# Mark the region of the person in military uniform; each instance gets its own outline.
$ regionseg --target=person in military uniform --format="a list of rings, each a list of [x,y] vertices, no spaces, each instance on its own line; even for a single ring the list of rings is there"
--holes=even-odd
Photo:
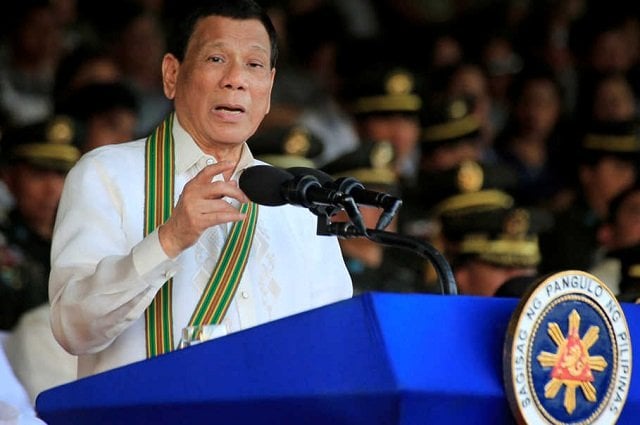
[[[413,256],[398,248],[384,246],[365,237],[339,239],[346,266],[351,276],[355,295],[370,291],[397,292],[426,292],[428,288],[424,285],[422,269],[425,261],[417,255]],[[394,161],[394,153],[392,145],[387,142],[361,144],[359,148],[340,157],[322,167],[321,170],[335,178],[352,177],[362,183],[366,189],[397,196],[399,188],[398,179],[393,167]],[[360,205],[359,209],[367,228],[374,229],[378,223],[382,210],[373,206]],[[343,210],[332,217],[332,222],[347,221],[348,217]],[[397,215],[384,230],[392,232],[397,230]]]
[[[70,92],[67,96],[58,106],[58,114],[65,114],[73,119],[76,130],[79,134],[76,141],[81,152],[85,153],[95,148],[109,144],[120,143],[134,139],[137,135],[135,132],[138,124],[139,110],[139,104],[135,92],[123,82],[118,81],[89,83]]]
[[[633,185],[638,176],[638,161],[640,157],[640,139],[637,132],[637,123],[632,121],[593,122],[581,141],[580,147],[577,152],[577,177],[579,184],[576,192],[577,196],[571,206],[556,213],[555,224],[551,230],[542,235],[540,241],[543,259],[540,267],[543,272],[553,272],[569,269],[588,270],[596,264],[601,246],[597,236],[598,230],[607,216],[610,202],[620,193]]]
[[[434,97],[421,111],[421,130],[419,168],[416,182],[411,186],[405,187],[403,194],[403,217],[400,226],[401,232],[428,241],[432,236],[433,225],[425,225],[425,221],[429,222],[432,218],[428,216],[428,212],[440,199],[440,195],[432,192],[434,181],[449,180],[448,172],[452,172],[463,163],[469,161],[480,162],[482,154],[480,138],[480,122],[474,114],[470,102],[466,97]]]
[[[250,138],[248,142],[254,156],[258,159],[280,168],[299,167],[314,168],[318,167],[318,159],[324,150],[324,145],[320,139],[311,131],[304,126],[299,124],[284,126],[274,126],[260,131]]]
[[[2,140],[2,176],[14,199],[14,206],[0,226],[0,329],[9,330],[15,325],[23,313],[30,309],[48,302],[48,281],[50,265],[50,249],[55,217],[66,173],[79,158],[81,152],[73,145],[74,131],[70,119],[59,116],[50,120],[7,130]]]
[[[356,129],[361,142],[389,141],[393,146],[395,153],[394,166],[402,184],[405,180],[413,184],[416,177],[419,156],[418,145],[420,133],[419,111],[422,107],[422,99],[419,93],[421,86],[416,74],[407,68],[399,67],[394,64],[385,63],[371,69],[367,67],[365,72],[356,73],[348,83],[344,95],[348,110],[353,116]]]
[[[423,239],[440,251],[447,257],[455,253],[456,238],[454,234],[444,234],[442,230],[446,230],[450,233],[456,228],[456,221],[460,215],[464,217],[463,213],[485,213],[489,214],[498,209],[504,209],[511,208],[515,203],[509,192],[517,184],[516,173],[510,167],[504,167],[499,164],[485,164],[474,161],[465,161],[450,170],[432,174],[421,182],[421,189],[424,193],[423,198],[423,209],[415,213],[410,223],[405,222],[404,233]],[[427,265],[425,272],[425,280],[430,287],[438,283],[435,269],[431,265]]]
[[[434,239],[434,243],[451,262],[458,252],[458,246],[463,236],[468,230],[470,223],[482,224],[491,223],[494,214],[500,214],[514,207],[515,200],[507,191],[516,185],[516,178],[515,174],[510,173],[511,169],[503,169],[496,165],[484,165],[474,161],[466,161],[454,169],[442,173],[428,182],[428,189],[433,199],[441,199],[430,209],[430,214],[437,223],[437,235]]]
[[[460,294],[480,296],[499,296],[520,297],[525,293],[529,286],[538,276],[538,267],[541,257],[537,237],[537,233],[550,223],[549,219],[543,211],[516,207],[506,208],[499,207],[490,213],[486,211],[460,213],[456,220],[447,224],[453,227],[455,222],[455,231],[458,235],[455,254],[449,253],[454,274]]]
[[[436,96],[421,112],[421,123],[422,127],[420,148],[421,148],[420,170],[421,174],[426,174],[449,170],[466,161],[482,161],[482,146],[480,140],[480,121],[473,113],[473,104],[470,98],[463,96]]]
[[[640,244],[640,185],[637,181],[633,186],[623,191],[611,201],[606,219],[599,228],[597,237],[602,251],[601,259],[588,271],[599,278],[617,295],[620,291],[619,284],[621,276],[621,266],[619,253],[635,245]]]

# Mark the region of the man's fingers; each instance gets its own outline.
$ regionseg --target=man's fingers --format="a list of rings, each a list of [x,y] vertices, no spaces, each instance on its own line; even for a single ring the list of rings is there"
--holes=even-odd
[[[204,168],[198,173],[194,179],[203,182],[211,182],[215,176],[223,173],[228,171],[232,171],[234,167],[233,163],[229,161],[223,161],[210,165],[209,165]]]
[[[233,211],[217,211],[209,213],[203,215],[205,220],[211,223],[208,227],[222,223],[234,222],[243,220],[245,218],[246,214],[234,209]]]
[[[236,182],[225,182],[220,181],[211,183],[204,189],[204,197],[207,199],[218,199],[226,197],[235,199],[242,203],[245,203],[249,201],[248,197],[244,193],[238,186]]]
[[[228,161],[222,161],[222,162],[210,165],[199,172],[189,184],[198,193],[206,199],[217,199],[227,197],[235,199],[242,203],[250,202],[248,198],[239,188],[237,182],[233,181],[218,180],[214,181],[215,176],[233,170],[234,164]]]

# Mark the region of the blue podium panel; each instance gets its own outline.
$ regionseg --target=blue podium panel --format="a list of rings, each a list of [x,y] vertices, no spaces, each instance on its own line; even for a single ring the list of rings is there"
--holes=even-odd
[[[246,424],[415,424],[436,423],[459,424],[511,424],[513,419],[506,400],[502,378],[502,353],[506,330],[518,300],[456,296],[372,293],[364,295],[239,332],[198,345],[82,379],[44,392],[37,398],[36,411],[49,424],[122,424],[143,423],[166,424],[221,423]],[[633,369],[631,390],[620,424],[636,423],[640,413],[640,385],[637,368]],[[623,303],[635,348],[640,344],[640,306]]]
[[[121,424],[144,423],[165,424],[188,423],[210,423],[214,417],[216,423],[243,424],[269,423],[280,424],[376,423],[382,417],[392,424],[398,416],[398,405],[393,378],[381,335],[376,330],[376,317],[370,298],[339,303],[260,326],[80,380],[42,393],[37,400],[37,412],[48,424]]]
[[[398,391],[406,396],[401,399],[403,417],[400,423],[413,424],[424,424],[426,420],[439,422],[467,424],[476,422],[496,424],[514,422],[505,396],[502,378],[502,347],[511,313],[518,302],[513,299],[481,299],[477,297],[407,296],[377,296],[372,297],[381,333],[385,342],[391,366],[395,376]]]

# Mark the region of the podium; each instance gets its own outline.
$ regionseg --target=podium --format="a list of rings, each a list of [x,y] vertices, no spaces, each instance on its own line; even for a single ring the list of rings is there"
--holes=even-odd
[[[235,333],[227,336],[72,382],[40,393],[36,403],[37,414],[48,424],[253,424],[418,424],[435,423],[458,424],[513,424],[514,420],[506,400],[502,375],[502,359],[506,328],[518,300],[510,299],[414,294],[370,293]],[[620,424],[637,423],[640,413],[640,367],[634,365],[628,399],[619,420]],[[636,358],[640,357],[640,305],[623,303]]]

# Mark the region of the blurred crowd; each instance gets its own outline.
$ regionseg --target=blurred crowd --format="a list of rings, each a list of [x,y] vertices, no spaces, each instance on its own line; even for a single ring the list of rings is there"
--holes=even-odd
[[[449,261],[462,295],[521,296],[533,280],[552,272],[573,269],[595,273],[622,301],[635,301],[640,295],[640,137],[637,126],[640,89],[640,4],[620,1],[556,0],[262,0],[278,30],[280,48],[270,113],[249,144],[256,156],[275,165],[314,167],[336,178],[351,176],[369,187],[399,197],[404,204],[386,229],[435,246]],[[66,173],[82,154],[105,144],[124,142],[146,136],[172,109],[164,95],[160,71],[167,29],[177,8],[193,0],[21,0],[2,15],[0,57],[0,329],[11,331],[7,351],[15,362],[29,362],[17,345],[29,343],[17,331],[23,323],[49,329],[46,309],[50,243],[57,205]],[[340,240],[356,291],[440,292],[439,279],[429,261],[364,239]],[[371,229],[381,212],[364,206],[361,214]],[[63,378],[54,377],[28,387],[31,396]],[[20,378],[28,381],[33,374],[26,370]]]

